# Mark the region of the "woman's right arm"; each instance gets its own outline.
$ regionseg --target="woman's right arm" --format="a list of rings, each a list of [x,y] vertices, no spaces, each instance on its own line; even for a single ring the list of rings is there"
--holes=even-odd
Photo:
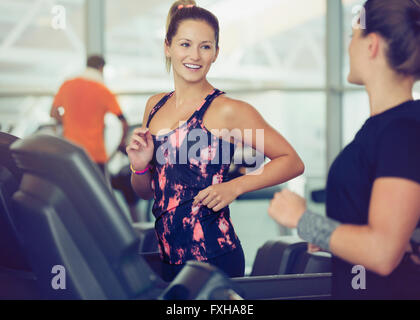
[[[127,147],[127,153],[129,156],[131,166],[137,171],[142,171],[148,167],[153,155],[153,142],[149,131],[144,127],[135,129],[132,135],[130,143]],[[137,175],[132,172],[131,179],[131,183],[134,190],[140,198],[147,200],[152,199],[154,192],[151,186],[152,176],[149,169],[144,175]],[[152,155],[150,158],[150,148]]]
[[[150,112],[155,104],[159,101],[164,94],[160,94],[150,97],[147,103],[143,118],[142,127],[134,130],[130,140],[130,142],[126,149],[131,166],[137,171],[142,171],[148,166],[153,157],[154,147],[153,140],[151,134],[146,126]],[[134,190],[139,196],[141,198],[147,200],[153,198],[154,192],[151,186],[152,176],[149,170],[145,174],[141,175],[132,174],[131,179],[131,183]]]

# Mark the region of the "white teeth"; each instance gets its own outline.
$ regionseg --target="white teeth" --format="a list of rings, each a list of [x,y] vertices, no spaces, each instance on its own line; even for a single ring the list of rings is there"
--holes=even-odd
[[[202,67],[198,65],[186,64],[185,65],[186,67],[194,69],[198,69]]]

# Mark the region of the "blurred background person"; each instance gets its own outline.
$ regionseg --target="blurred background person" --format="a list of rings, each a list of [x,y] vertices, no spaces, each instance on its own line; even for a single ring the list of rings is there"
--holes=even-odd
[[[105,175],[106,173],[106,163],[109,158],[105,149],[104,132],[105,127],[104,118],[106,113],[111,113],[117,116],[122,123],[123,133],[118,149],[124,151],[125,147],[125,140],[128,130],[128,124],[125,118],[114,94],[104,85],[103,76],[105,61],[102,56],[94,55],[87,58],[87,68],[81,75],[75,78],[65,81],[60,88],[54,99],[50,113],[51,117],[55,118],[63,127],[63,136],[67,139],[84,148],[87,153],[91,158],[100,168]]]

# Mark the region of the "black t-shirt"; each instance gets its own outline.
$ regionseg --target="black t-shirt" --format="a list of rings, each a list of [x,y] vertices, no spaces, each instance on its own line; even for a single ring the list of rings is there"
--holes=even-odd
[[[330,168],[327,184],[327,197],[326,204],[327,216],[343,223],[358,225],[366,225],[368,221],[369,203],[374,180],[381,177],[400,177],[420,183],[420,100],[406,102],[396,107],[369,118],[356,135],[354,140],[340,153]],[[353,289],[352,282],[353,278],[362,274],[357,271],[351,272],[354,266],[336,257],[333,257],[333,296],[337,298],[402,298],[415,296],[420,298],[420,266],[412,265],[409,259],[405,258],[397,269],[389,277],[383,277],[366,270],[366,290],[358,289]]]

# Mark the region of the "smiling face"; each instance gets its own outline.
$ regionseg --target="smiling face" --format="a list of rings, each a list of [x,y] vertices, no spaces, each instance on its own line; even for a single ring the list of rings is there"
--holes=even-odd
[[[181,78],[185,81],[190,82],[199,82],[205,78],[212,64],[216,60],[218,53],[216,46],[215,32],[209,24],[201,20],[183,20],[179,26],[177,32],[170,43],[165,43],[165,53],[166,57],[170,58],[172,63],[175,78]]]

